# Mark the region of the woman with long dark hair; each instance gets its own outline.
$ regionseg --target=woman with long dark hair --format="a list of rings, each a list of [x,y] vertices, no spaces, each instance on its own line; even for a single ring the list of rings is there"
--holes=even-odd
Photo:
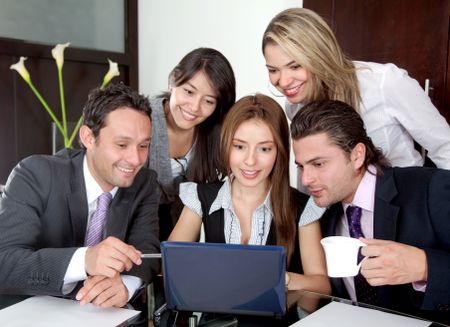
[[[160,230],[160,240],[166,240],[181,213],[182,206],[178,196],[178,186],[180,182],[191,181],[200,183],[218,180],[220,126],[226,113],[235,102],[235,77],[231,66],[227,59],[217,50],[209,48],[198,48],[186,54],[169,75],[169,91],[151,99],[152,115],[152,137],[149,155],[149,167],[158,173],[158,181],[161,193],[159,210]]]

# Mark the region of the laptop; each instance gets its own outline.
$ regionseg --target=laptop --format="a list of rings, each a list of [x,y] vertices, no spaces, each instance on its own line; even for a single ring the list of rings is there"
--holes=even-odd
[[[260,315],[282,317],[285,313],[286,308],[285,277],[286,254],[283,246],[263,246],[203,243],[177,242],[161,242],[161,248],[165,295],[168,308],[173,310],[203,312],[225,313],[249,315]]]

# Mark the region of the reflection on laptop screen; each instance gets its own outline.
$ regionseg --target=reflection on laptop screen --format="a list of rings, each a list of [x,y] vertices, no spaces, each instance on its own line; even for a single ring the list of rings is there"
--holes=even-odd
[[[162,242],[161,247],[165,294],[168,308],[175,310],[226,313],[280,316],[284,315],[286,306],[285,283],[285,249],[281,246],[263,246],[241,245],[206,243]]]

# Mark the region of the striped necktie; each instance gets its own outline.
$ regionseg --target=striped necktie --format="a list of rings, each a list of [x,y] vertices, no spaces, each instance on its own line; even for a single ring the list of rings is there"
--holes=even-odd
[[[97,202],[97,208],[90,220],[89,224],[88,231],[85,243],[86,246],[93,246],[101,242],[102,239],[107,213],[112,197],[111,193],[105,192],[98,197]]]

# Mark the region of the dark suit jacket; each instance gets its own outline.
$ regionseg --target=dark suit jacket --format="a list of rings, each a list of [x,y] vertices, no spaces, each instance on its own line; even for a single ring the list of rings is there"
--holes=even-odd
[[[450,307],[450,171],[430,168],[412,167],[410,168],[389,168],[385,170],[383,175],[377,177],[375,196],[374,219],[374,238],[394,241],[414,246],[425,250],[427,258],[428,270],[428,279],[425,293],[414,290],[411,284],[377,287],[381,306],[396,310],[407,311],[413,314],[420,314],[419,309],[423,310],[448,311]],[[321,219],[322,231],[324,236],[336,235],[336,225],[342,214],[342,204],[338,203],[330,207]],[[333,289],[337,296],[349,297],[341,278],[331,278]],[[429,314],[423,311],[424,315]]]
[[[85,237],[88,213],[86,191],[83,174],[83,163],[84,151],[74,150],[63,150],[54,156],[37,155],[26,158],[16,166],[9,177],[5,190],[0,199],[0,294],[29,295],[62,295],[63,280],[69,263],[76,249],[83,246]],[[156,173],[143,167],[137,175],[131,187],[118,189],[109,209],[106,226],[106,236],[114,236],[144,252],[159,252],[157,209],[158,201],[156,191]],[[146,282],[150,281],[153,274],[159,270],[158,260],[144,260],[141,266],[134,266],[128,274],[140,277]]]

